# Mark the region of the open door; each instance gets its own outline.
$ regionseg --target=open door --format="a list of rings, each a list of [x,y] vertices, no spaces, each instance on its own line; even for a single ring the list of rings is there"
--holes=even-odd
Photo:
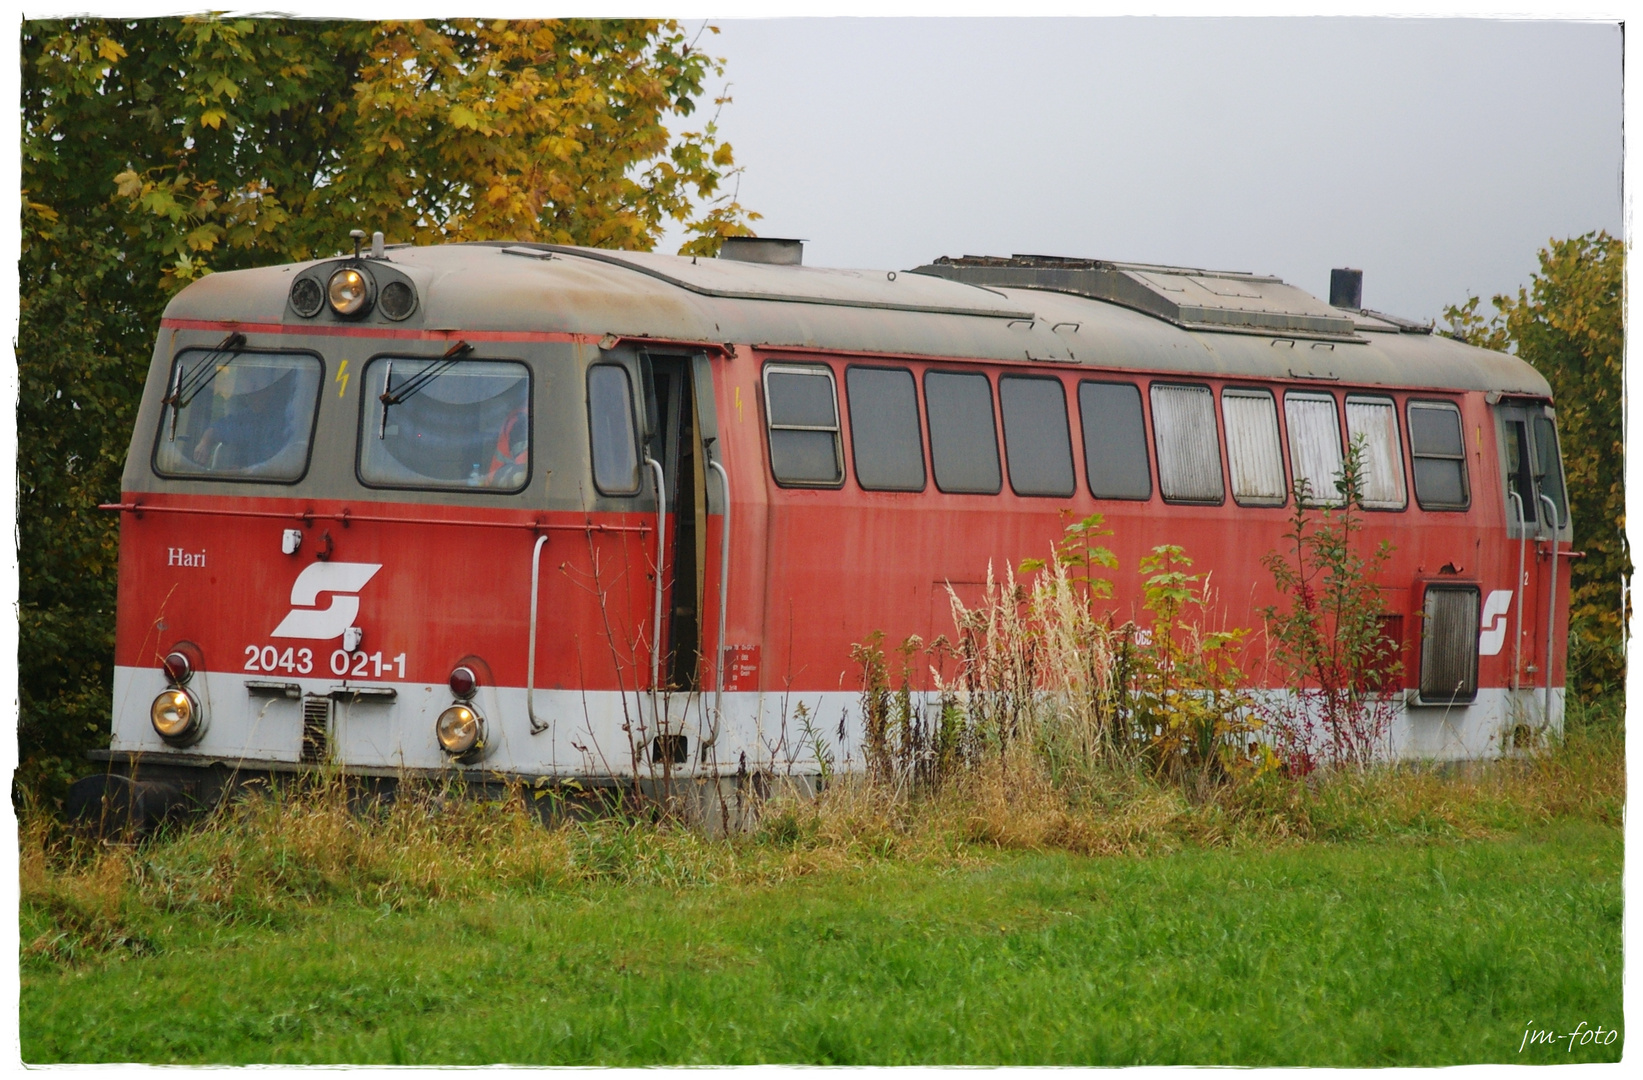
[[[1556,638],[1560,615],[1566,618],[1568,563],[1558,543],[1572,540],[1572,530],[1553,410],[1540,402],[1508,401],[1495,406],[1508,534],[1520,550],[1512,565],[1523,564],[1513,585],[1512,616],[1506,642],[1512,655],[1514,689],[1542,689],[1542,720],[1551,718],[1555,708],[1550,691],[1562,681],[1562,671],[1553,669],[1564,644]]]
[[[660,631],[653,666],[656,676],[652,689],[658,733],[651,748],[656,763],[669,766],[686,763],[691,749],[683,732],[688,711],[700,707],[703,638],[702,623],[707,504],[700,415],[691,356],[641,354],[640,360],[647,418],[645,452],[649,469],[660,474],[665,500],[662,561],[659,588]]]

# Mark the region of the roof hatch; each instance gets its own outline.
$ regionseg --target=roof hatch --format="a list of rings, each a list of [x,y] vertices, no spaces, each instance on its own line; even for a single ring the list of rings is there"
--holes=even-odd
[[[1271,276],[1176,267],[1045,256],[1015,255],[1008,258],[979,256],[943,257],[910,272],[978,285],[1038,289],[1082,295],[1128,307],[1165,320],[1186,329],[1270,335],[1274,333],[1329,340],[1361,341],[1353,319],[1300,289]]]

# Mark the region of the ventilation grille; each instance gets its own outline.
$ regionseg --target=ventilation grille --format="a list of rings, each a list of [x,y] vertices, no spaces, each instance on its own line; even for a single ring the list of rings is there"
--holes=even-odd
[[[1479,622],[1479,589],[1475,586],[1429,586],[1425,592],[1421,663],[1420,697],[1423,702],[1466,702],[1475,699],[1477,688]]]
[[[331,703],[328,697],[310,696],[304,699],[301,750],[301,760],[306,763],[320,763],[328,756],[329,726]]]

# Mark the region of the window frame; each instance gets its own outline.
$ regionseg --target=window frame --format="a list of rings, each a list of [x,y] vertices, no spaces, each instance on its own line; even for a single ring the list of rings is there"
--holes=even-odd
[[[1005,482],[1006,465],[1001,444],[1001,421],[992,373],[985,369],[956,369],[941,367],[926,367],[920,378],[920,391],[925,410],[925,424],[928,434],[931,481],[940,493],[962,496],[996,496],[1002,493]],[[999,478],[998,486],[990,491],[949,491],[942,487],[937,475],[933,428],[929,420],[929,405],[928,382],[931,375],[943,375],[981,378],[987,385],[993,443]]]
[[[1154,464],[1155,453],[1150,420],[1147,413],[1147,396],[1137,382],[1114,379],[1079,378],[1077,382],[1079,414],[1080,438],[1084,461],[1085,489],[1093,499],[1111,501],[1150,502],[1157,488]],[[1147,492],[1144,496],[1123,496],[1099,494],[1094,491],[1089,458],[1089,442],[1084,436],[1086,425],[1082,388],[1086,385],[1120,386],[1129,388],[1135,393],[1137,412],[1141,420],[1141,447],[1146,462]]]
[[[1002,470],[1003,478],[1009,485],[1012,494],[1022,498],[1046,498],[1069,499],[1075,496],[1078,490],[1077,467],[1071,441],[1071,428],[1065,382],[1058,376],[1033,373],[1016,373],[1004,371],[999,373],[996,382],[997,410],[996,425],[1003,455]],[[1065,446],[1071,486],[1065,493],[1024,492],[1017,488],[1010,465],[1008,423],[1004,414],[1004,383],[1008,380],[1046,382],[1054,384],[1060,393],[1063,428],[1066,437]]]
[[[1231,384],[1222,386],[1219,395],[1221,434],[1226,454],[1226,486],[1235,504],[1241,508],[1262,509],[1281,509],[1288,506],[1293,485],[1291,468],[1287,452],[1287,425],[1277,395],[1271,387]],[[1279,464],[1283,477],[1283,496],[1275,502],[1268,497],[1249,498],[1240,497],[1236,491],[1231,459],[1232,447],[1229,435],[1230,429],[1225,410],[1225,398],[1229,393],[1236,397],[1265,396],[1272,406]]]
[[[1396,399],[1392,395],[1358,392],[1349,392],[1343,395],[1342,412],[1342,421],[1345,427],[1346,447],[1350,448],[1352,437],[1350,407],[1355,401],[1367,404],[1384,404],[1389,406],[1396,431],[1395,436],[1397,440],[1396,457],[1400,468],[1403,472],[1403,502],[1397,506],[1385,505],[1371,505],[1366,501],[1361,503],[1360,509],[1369,512],[1404,513],[1408,510],[1413,482],[1411,464],[1406,460],[1404,423],[1400,417]]]
[[[585,409],[588,421],[590,476],[596,491],[607,497],[630,498],[640,495],[644,490],[644,456],[641,448],[642,434],[633,374],[625,364],[615,361],[601,360],[588,364],[584,380]],[[599,484],[593,430],[594,422],[592,404],[591,382],[594,370],[600,368],[612,368],[621,372],[626,380],[628,407],[636,463],[634,487],[629,491],[607,490]]]
[[[778,487],[790,489],[835,490],[843,488],[846,472],[843,456],[843,425],[841,413],[838,407],[838,381],[831,365],[826,363],[772,359],[765,362],[760,375],[764,416],[764,428],[769,474]],[[773,373],[787,373],[813,377],[824,373],[831,389],[834,425],[830,428],[799,425],[775,424],[771,414],[769,376]],[[777,474],[774,461],[774,443],[770,436],[772,432],[780,430],[811,431],[830,431],[833,436],[834,456],[837,479],[829,482],[783,480]]]
[[[1529,412],[1527,425],[1533,449],[1530,454],[1530,470],[1536,493],[1538,514],[1539,510],[1538,499],[1544,492],[1543,478],[1550,473],[1534,474],[1536,459],[1541,456],[1541,444],[1536,421],[1543,421],[1551,427],[1553,439],[1553,463],[1556,467],[1558,484],[1562,496],[1561,521],[1550,523],[1550,531],[1560,538],[1572,539],[1572,525],[1573,511],[1567,486],[1566,470],[1561,453],[1561,433],[1555,412],[1550,406],[1542,405],[1538,411]],[[1554,498],[1554,506],[1559,502]]]
[[[1167,504],[1189,506],[1224,506],[1227,501],[1228,484],[1226,463],[1224,459],[1224,439],[1214,385],[1206,383],[1172,379],[1150,380],[1148,384],[1147,405],[1152,414],[1153,451],[1158,460],[1160,498]],[[1216,427],[1212,441],[1215,448],[1216,467],[1219,471],[1221,495],[1215,499],[1193,499],[1173,498],[1162,491],[1162,459],[1159,453],[1159,434],[1152,393],[1158,387],[1174,387],[1204,390],[1209,397],[1211,418]]]
[[[265,477],[178,473],[165,472],[159,467],[158,452],[167,429],[166,418],[171,407],[162,401],[158,424],[150,456],[150,470],[156,477],[169,481],[295,485],[305,480],[311,468],[314,449],[319,429],[318,420],[325,393],[328,369],[324,356],[312,348],[240,347],[232,355],[300,355],[313,357],[319,363],[319,376],[309,428],[306,452],[300,473],[292,479],[273,479]],[[219,351],[218,347],[207,345],[189,345],[175,351],[166,369],[166,394],[174,378],[180,358],[190,352],[210,353]]]
[[[1463,513],[1471,510],[1472,496],[1464,435],[1464,417],[1459,407],[1454,401],[1442,399],[1410,398],[1405,403],[1405,422],[1409,427],[1410,483],[1414,491],[1415,500],[1420,509],[1427,512],[1450,513]],[[1424,454],[1417,453],[1414,438],[1414,425],[1409,419],[1409,413],[1418,408],[1429,408],[1449,411],[1455,415],[1461,443],[1461,451],[1458,457]],[[1461,478],[1465,501],[1462,505],[1441,504],[1429,505],[1421,495],[1416,477],[1415,461],[1422,457],[1448,461],[1459,460],[1461,464]]]
[[[1298,471],[1295,461],[1294,426],[1289,419],[1288,404],[1292,398],[1298,402],[1310,401],[1321,402],[1327,400],[1332,410],[1337,459],[1344,471],[1346,452],[1344,424],[1345,420],[1342,402],[1333,391],[1309,387],[1285,388],[1284,396],[1285,449],[1289,457],[1290,482],[1292,487],[1297,483]],[[1315,489],[1305,502],[1309,509],[1335,509],[1345,506],[1345,498],[1335,488],[1331,477],[1328,496],[1320,497]]]
[[[925,492],[931,484],[931,467],[925,429],[924,405],[921,399],[919,374],[912,367],[890,364],[847,363],[844,375],[846,385],[846,410],[850,415],[850,468],[857,487],[863,491],[881,494],[913,494]],[[918,488],[893,488],[869,487],[862,484],[857,456],[856,426],[849,386],[850,372],[858,370],[901,372],[907,375],[913,387],[914,420],[917,426],[921,468],[923,477]]]
[[[397,484],[366,480],[362,472],[365,438],[370,437],[368,409],[370,402],[377,400],[366,391],[370,384],[368,374],[373,364],[381,360],[439,361],[440,355],[419,356],[397,351],[385,351],[372,354],[360,366],[359,423],[355,441],[355,455],[354,470],[356,479],[362,486],[370,489],[462,493],[508,497],[516,497],[528,491],[534,476],[535,460],[537,410],[535,404],[535,370],[529,362],[513,357],[476,356],[471,353],[462,357],[456,364],[480,362],[514,364],[524,370],[526,381],[527,439],[527,461],[524,475],[518,488],[470,487],[466,485],[428,484]]]

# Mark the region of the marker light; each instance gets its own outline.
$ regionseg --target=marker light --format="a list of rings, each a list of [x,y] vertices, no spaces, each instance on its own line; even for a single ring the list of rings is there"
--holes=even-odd
[[[336,313],[343,316],[351,316],[363,313],[369,300],[369,282],[360,270],[350,267],[345,267],[335,272],[330,278],[327,291],[330,304]]]
[[[161,693],[151,705],[151,721],[156,732],[169,743],[186,744],[193,741],[202,732],[201,715],[197,705],[187,691],[180,689],[170,689]]]
[[[473,697],[477,688],[477,676],[471,668],[464,664],[453,669],[449,677],[448,684],[454,696],[460,700],[467,701]]]
[[[467,705],[457,704],[448,708],[441,713],[436,723],[436,736],[442,748],[446,753],[456,757],[471,753],[483,747],[483,721],[475,711]]]
[[[408,284],[394,280],[383,287],[379,301],[379,308],[383,314],[391,320],[400,321],[410,316],[416,308],[416,297],[414,291]]]
[[[289,295],[291,305],[298,314],[306,318],[310,318],[319,313],[325,302],[325,294],[317,280],[310,277],[301,277],[293,283]]]
[[[169,681],[179,687],[188,683],[193,673],[192,665],[187,655],[180,651],[174,651],[167,654],[162,661],[162,667]]]

